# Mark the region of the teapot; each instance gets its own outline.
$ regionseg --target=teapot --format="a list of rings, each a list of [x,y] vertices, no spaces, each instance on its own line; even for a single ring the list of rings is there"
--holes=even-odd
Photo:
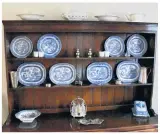
[[[148,77],[151,72],[151,70],[150,68],[148,75],[147,73],[147,69],[149,68],[145,67],[141,67],[140,71],[139,82],[140,83],[146,84],[147,82]]]
[[[71,102],[70,111],[72,116],[75,117],[85,117],[87,109],[87,107],[84,100],[82,98],[78,97]]]
[[[144,21],[145,14],[136,13],[134,14],[129,14],[124,16],[128,19],[127,20],[131,21],[135,21],[140,22]]]

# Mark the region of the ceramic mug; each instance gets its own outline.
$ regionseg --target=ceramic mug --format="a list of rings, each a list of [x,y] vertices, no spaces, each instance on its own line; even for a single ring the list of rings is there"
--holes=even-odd
[[[99,57],[104,57],[105,55],[104,51],[100,51],[99,53]]]
[[[34,57],[38,57],[39,56],[39,52],[38,51],[34,51],[33,54]]]
[[[105,57],[109,57],[109,52],[107,51],[104,52]]]
[[[38,53],[39,57],[44,57],[44,52],[40,52],[41,51],[38,52],[39,54]]]
[[[116,84],[121,84],[123,83],[119,80],[116,80]]]
[[[51,87],[51,85],[52,84],[48,83],[47,82],[46,87]]]

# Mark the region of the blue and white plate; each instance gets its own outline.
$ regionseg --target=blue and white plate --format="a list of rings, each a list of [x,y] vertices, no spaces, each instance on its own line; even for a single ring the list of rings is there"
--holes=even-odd
[[[120,63],[119,63],[116,70],[116,74],[119,80],[124,83],[129,83],[136,82],[138,80],[140,73],[140,67],[139,63],[138,63],[134,61],[124,61]]]
[[[10,50],[13,55],[18,58],[27,58],[25,57],[29,56],[33,49],[33,45],[32,42],[28,37],[24,36],[18,36],[14,38],[11,42],[10,46]]]
[[[110,56],[114,57],[118,57],[123,55],[124,53],[125,48],[124,41],[121,37],[117,36],[112,36],[110,37],[106,40],[104,45],[105,51],[108,51]]]
[[[46,34],[42,36],[41,36],[37,43],[37,47],[38,51],[44,52],[44,57],[49,58],[53,58],[55,57],[60,53],[62,46],[60,39],[55,35],[53,34]]]
[[[87,67],[87,78],[92,84],[101,85],[106,84],[112,79],[112,75],[113,71],[112,68],[108,63],[104,62],[95,62],[91,64]]]
[[[18,79],[20,83],[26,86],[36,86],[41,84],[45,81],[46,77],[46,70],[44,66],[40,63],[35,62],[32,62],[28,63],[24,63],[19,66],[17,70],[18,74]]]
[[[76,76],[76,70],[74,66],[70,64],[66,63],[59,63],[54,65],[50,68],[49,73],[49,77],[52,82],[57,85],[66,85],[71,84],[74,80],[75,82]]]
[[[128,53],[135,57],[142,57],[146,52],[148,48],[148,44],[145,38],[142,36],[138,34],[135,34],[130,37],[129,38],[127,41],[127,49]]]

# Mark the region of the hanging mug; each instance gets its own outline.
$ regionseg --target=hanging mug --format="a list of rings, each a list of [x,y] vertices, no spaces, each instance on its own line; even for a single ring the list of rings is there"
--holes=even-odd
[[[141,83],[146,84],[147,82],[148,77],[151,72],[151,68],[143,67],[142,66],[140,70],[139,83]],[[147,70],[150,69],[148,73],[147,75]]]

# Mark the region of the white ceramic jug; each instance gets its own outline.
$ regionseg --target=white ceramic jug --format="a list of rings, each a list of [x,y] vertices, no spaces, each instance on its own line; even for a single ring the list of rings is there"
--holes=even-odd
[[[124,16],[127,18],[127,20],[132,21],[140,22],[144,21],[145,14],[136,13],[134,14],[129,14]]]
[[[147,69],[149,68],[145,67],[141,67],[140,71],[139,82],[140,83],[146,84],[147,82],[148,77],[151,72],[151,68],[150,70],[147,75]]]

